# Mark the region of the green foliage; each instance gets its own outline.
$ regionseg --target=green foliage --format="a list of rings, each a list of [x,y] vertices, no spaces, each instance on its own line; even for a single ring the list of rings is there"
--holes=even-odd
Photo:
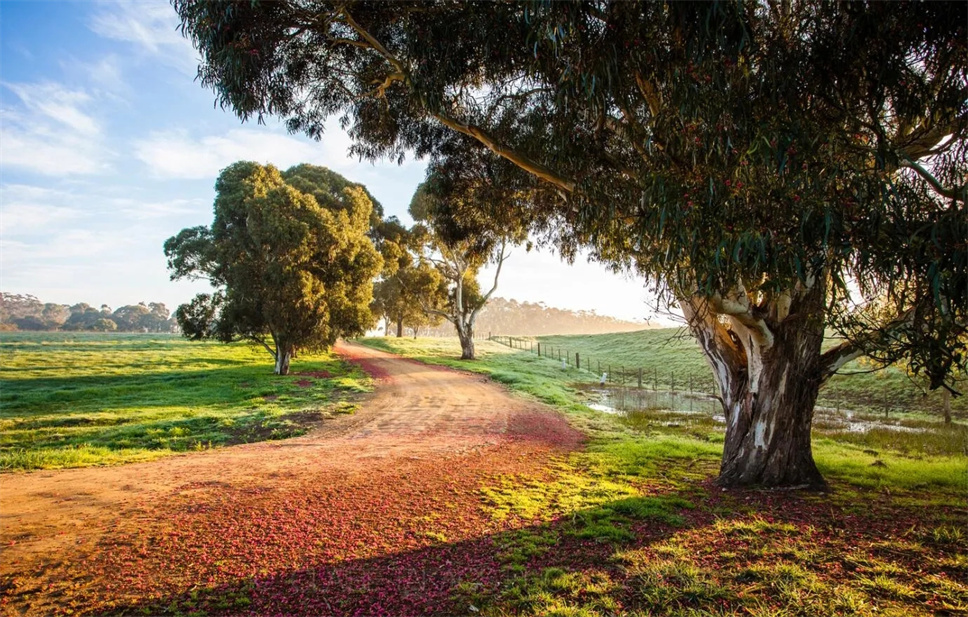
[[[377,247],[383,257],[384,267],[381,279],[374,286],[374,299],[371,309],[375,317],[385,319],[388,331],[391,325],[396,325],[398,336],[402,336],[404,327],[417,331],[421,327],[439,325],[443,320],[442,316],[428,311],[443,309],[447,296],[446,283],[432,266],[421,258],[427,235],[419,224],[408,230],[394,216],[377,224],[373,232]]]
[[[259,366],[261,349],[251,344],[188,343],[183,339],[169,335],[25,333],[0,333],[0,380],[0,470],[89,466],[149,460],[179,452],[300,435],[332,415],[352,412],[348,398],[369,388],[369,381],[359,369],[325,353],[304,358],[306,370],[331,377],[306,376],[282,377],[269,375]]]
[[[292,187],[274,167],[239,161],[223,170],[216,183],[215,218],[211,227],[188,228],[164,243],[172,278],[206,278],[217,289],[213,295],[201,294],[175,312],[186,335],[194,339],[213,337],[226,343],[241,337],[257,341],[272,351],[267,338],[273,340],[276,371],[285,374],[295,349],[317,350],[329,346],[340,336],[360,335],[371,323],[372,280],[383,264],[368,236],[373,205],[360,185],[336,182],[337,174],[302,164],[286,172],[307,193]]]
[[[965,369],[968,265],[965,171],[968,128],[968,64],[965,48],[967,15],[964,3],[717,2],[436,4],[430,7],[377,2],[257,4],[176,0],[183,30],[202,54],[199,80],[243,119],[270,113],[284,117],[290,129],[321,137],[328,116],[346,114],[358,153],[366,157],[430,155],[435,170],[460,170],[497,155],[517,170],[499,170],[497,176],[530,195],[504,211],[553,240],[566,256],[587,244],[599,259],[618,268],[632,267],[681,296],[724,297],[740,288],[771,311],[778,295],[817,275],[827,296],[810,318],[827,319],[866,350],[890,361],[903,357],[936,388],[953,368]],[[851,310],[847,280],[855,280],[867,301],[885,299],[891,318],[884,320]]]

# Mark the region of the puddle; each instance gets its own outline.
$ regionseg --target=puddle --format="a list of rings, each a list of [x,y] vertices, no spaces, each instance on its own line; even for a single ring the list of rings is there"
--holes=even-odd
[[[665,426],[676,427],[689,422],[688,415],[709,417],[717,424],[726,424],[720,402],[713,396],[703,393],[664,391],[622,387],[604,387],[597,384],[581,384],[577,387],[588,395],[589,401],[586,406],[599,412],[614,415],[648,414]],[[876,428],[906,433],[924,433],[929,429],[921,427],[909,427],[885,421],[855,419],[853,411],[817,406],[815,410],[814,425],[819,430],[864,433]]]
[[[865,433],[874,428],[889,430],[901,433],[925,433],[929,429],[925,427],[909,427],[888,421],[868,420],[855,419],[853,410],[839,410],[834,408],[817,406],[815,410],[814,425],[822,425],[824,431],[843,431],[855,433]]]
[[[579,387],[588,394],[591,401],[586,405],[597,411],[610,414],[621,414],[640,411],[672,411],[680,413],[690,413],[712,415],[721,410],[721,406],[718,400],[707,394],[669,391],[657,391],[633,388],[606,388],[599,386]]]

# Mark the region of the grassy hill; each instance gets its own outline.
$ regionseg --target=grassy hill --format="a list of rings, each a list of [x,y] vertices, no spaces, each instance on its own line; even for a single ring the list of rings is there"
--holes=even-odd
[[[584,367],[590,363],[592,372],[611,365],[613,371],[643,369],[645,383],[650,386],[658,375],[659,389],[668,389],[673,377],[677,387],[682,388],[691,377],[696,388],[710,390],[712,386],[711,373],[696,342],[684,330],[669,328],[622,333],[580,336],[544,336],[533,339],[542,344],[542,352],[567,354],[573,364],[576,351]],[[892,413],[903,411],[919,411],[932,414],[941,414],[942,396],[940,392],[925,393],[904,371],[893,367],[878,369],[862,358],[849,364],[821,390],[819,404],[823,406],[851,408],[867,412]],[[953,414],[962,417],[968,416],[968,397],[958,397],[951,401]]]

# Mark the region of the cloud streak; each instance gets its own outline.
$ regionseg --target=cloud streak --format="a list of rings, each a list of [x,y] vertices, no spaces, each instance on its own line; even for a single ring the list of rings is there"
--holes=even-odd
[[[4,105],[5,126],[3,132],[3,146],[0,150],[0,167],[15,168],[50,176],[78,175],[103,173],[109,170],[111,154],[103,145],[101,124],[87,110],[95,101],[86,91],[71,89],[51,81],[35,83],[4,83],[3,87],[16,95],[19,105],[9,107]]]
[[[175,12],[167,3],[129,3],[112,4],[94,15],[90,24],[92,31],[106,38],[131,44],[144,54],[156,58],[164,64],[186,74],[193,75],[197,72],[198,55],[188,40],[177,31],[179,21]]]
[[[308,142],[286,135],[258,129],[233,129],[224,134],[195,138],[182,131],[156,132],[147,139],[136,142],[134,149],[135,156],[147,165],[152,176],[164,178],[195,179],[215,178],[220,170],[239,160],[250,160],[262,163],[271,163],[282,168],[305,162],[324,165],[338,171],[352,166],[353,162],[345,157],[350,140],[343,134],[335,131],[319,143]]]

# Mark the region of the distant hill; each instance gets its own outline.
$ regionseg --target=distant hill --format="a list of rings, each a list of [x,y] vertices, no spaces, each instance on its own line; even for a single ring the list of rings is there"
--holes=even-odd
[[[520,302],[501,298],[492,298],[481,312],[476,322],[475,331],[480,334],[509,335],[513,336],[536,335],[598,334],[636,331],[658,326],[650,326],[646,323],[626,321],[612,317],[598,314],[594,311],[572,311],[547,306],[543,303]],[[454,327],[447,321],[438,326],[419,330],[419,335],[436,336],[455,336]]]

